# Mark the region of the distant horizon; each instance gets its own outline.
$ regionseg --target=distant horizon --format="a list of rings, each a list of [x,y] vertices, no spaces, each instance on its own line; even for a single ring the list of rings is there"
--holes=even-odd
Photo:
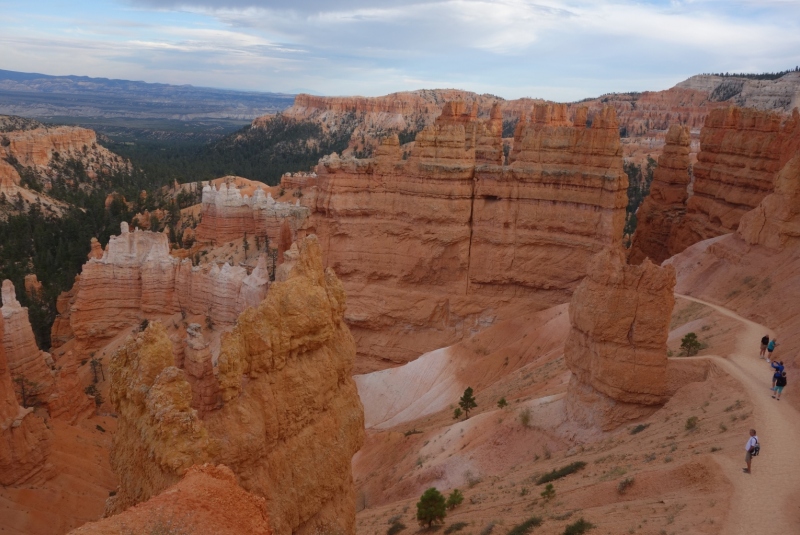
[[[330,3],[319,0],[89,0],[68,6],[56,0],[43,0],[35,3],[5,3],[0,28],[3,68],[20,72],[70,72],[74,75],[252,92],[293,93],[307,87],[313,94],[331,96],[376,96],[417,89],[453,87],[510,100],[527,97],[570,102],[609,93],[665,90],[693,75],[705,72],[773,72],[800,64],[800,2],[783,0],[498,0],[339,0]]]

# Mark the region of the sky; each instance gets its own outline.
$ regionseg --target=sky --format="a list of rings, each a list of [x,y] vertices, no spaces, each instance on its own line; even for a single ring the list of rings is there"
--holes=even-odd
[[[800,66],[800,0],[595,0],[339,0],[224,0],[38,0],[25,2],[0,0],[0,69],[60,75],[79,75],[257,91],[373,96],[413,89],[457,88],[509,98],[532,97],[571,101],[611,92],[667,89],[692,75],[707,72],[772,72]]]

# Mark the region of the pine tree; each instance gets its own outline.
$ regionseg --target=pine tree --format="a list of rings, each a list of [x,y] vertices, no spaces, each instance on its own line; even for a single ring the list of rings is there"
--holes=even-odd
[[[446,502],[444,497],[436,488],[431,487],[423,493],[417,505],[417,519],[420,525],[427,525],[429,527],[435,522],[443,522],[446,515]]]
[[[463,410],[465,415],[465,419],[469,419],[469,411],[477,407],[477,403],[473,395],[473,390],[471,387],[467,387],[459,401],[459,407]]]

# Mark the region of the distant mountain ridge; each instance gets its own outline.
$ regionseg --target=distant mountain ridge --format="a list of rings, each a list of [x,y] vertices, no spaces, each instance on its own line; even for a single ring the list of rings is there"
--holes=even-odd
[[[227,120],[248,121],[261,115],[275,113],[292,105],[295,95],[278,93],[227,90],[192,86],[79,76],[57,76],[35,73],[25,73],[0,69],[0,114],[4,114],[38,118],[75,117],[150,119],[187,121],[204,120]]]

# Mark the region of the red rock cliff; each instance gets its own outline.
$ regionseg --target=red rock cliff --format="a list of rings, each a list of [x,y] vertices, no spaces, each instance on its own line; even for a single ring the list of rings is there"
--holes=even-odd
[[[573,295],[570,305],[571,330],[565,346],[565,361],[573,374],[567,394],[567,413],[570,420],[607,430],[644,415],[665,401],[667,396],[667,341],[671,314],[674,304],[675,270],[671,267],[661,268],[646,260],[639,266],[627,265],[624,252],[618,246],[604,251],[596,256],[587,275]]]
[[[175,367],[171,345],[161,324],[153,323],[112,357],[111,399],[120,417],[112,453],[112,464],[120,479],[119,493],[109,502],[109,511],[116,512],[151,498],[178,481],[193,464],[211,461],[230,467],[245,490],[266,499],[273,529],[278,534],[329,532],[355,533],[355,500],[350,463],[363,441],[363,410],[351,375],[355,352],[354,342],[344,322],[345,294],[333,271],[323,271],[321,250],[314,236],[300,242],[298,258],[286,281],[274,284],[263,302],[243,312],[231,334],[223,339],[216,379],[222,392],[222,404],[200,417],[192,407],[193,391],[184,371]]]
[[[583,109],[573,125],[564,106],[536,107],[532,121],[519,124],[509,165],[504,166],[501,137],[502,119],[497,107],[486,120],[478,119],[476,106],[449,102],[435,124],[422,129],[407,160],[402,159],[397,137],[386,138],[372,159],[360,160],[333,155],[322,159],[317,170],[317,187],[302,198],[313,210],[308,230],[319,234],[326,262],[340,275],[350,298],[347,317],[363,356],[357,368],[360,372],[410,360],[426,351],[450,344],[496,320],[506,305],[523,302],[535,308],[566,301],[586,270],[592,254],[621,239],[626,199],[627,177],[623,172],[618,131],[613,109],[599,115],[589,129]]]
[[[667,135],[665,148],[658,160],[658,165],[654,172],[649,195],[637,211],[638,222],[629,254],[629,261],[633,264],[640,264],[645,258],[649,258],[657,264],[679,252],[673,241],[673,232],[682,221],[686,211],[686,203],[688,196],[690,157],[689,159],[690,141],[689,128],[675,124],[670,129]]]

